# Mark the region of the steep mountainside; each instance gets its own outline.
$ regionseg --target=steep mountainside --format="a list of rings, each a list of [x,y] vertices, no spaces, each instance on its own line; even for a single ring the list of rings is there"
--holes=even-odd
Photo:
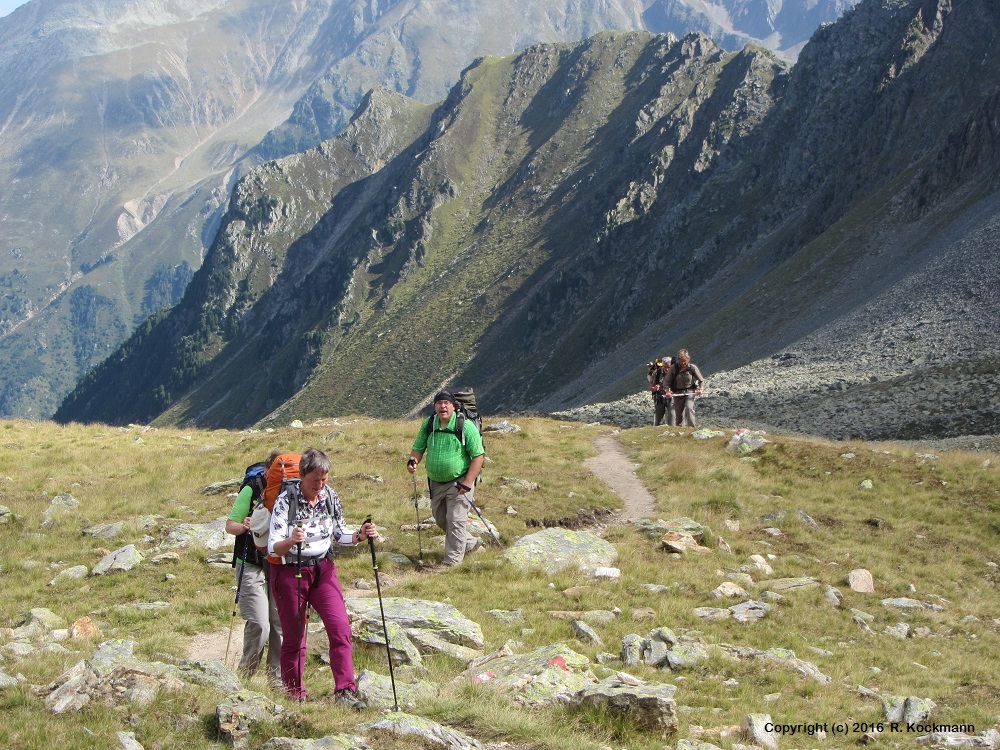
[[[707,30],[724,43],[740,46],[755,35],[747,29],[780,29],[783,18],[798,18],[796,31],[767,37],[777,48],[803,41],[820,22],[842,11],[845,0],[794,0],[775,14],[766,6],[688,6],[675,0],[639,0],[478,3],[445,3],[429,0],[223,0],[152,3],[145,0],[33,0],[0,21],[0,184],[0,327],[0,415],[47,417],[82,374],[112,351],[139,324],[158,309],[175,304],[214,239],[235,178],[263,160],[305,150],[340,132],[365,93],[378,85],[429,103],[443,99],[463,68],[479,55],[506,55],[538,41],[576,41],[604,29]]]
[[[204,295],[204,269],[177,310],[128,344],[132,356],[116,357],[86,380],[60,410],[59,419],[139,420],[170,404],[160,421],[219,425],[347,412],[402,415],[447,380],[474,383],[487,409],[554,409],[636,390],[641,384],[641,363],[668,347],[689,344],[707,371],[737,367],[796,346],[793,364],[819,369],[813,382],[877,384],[888,403],[893,380],[926,365],[925,350],[949,346],[930,354],[955,366],[989,368],[999,327],[990,241],[998,179],[998,62],[995,56],[1000,10],[982,0],[884,0],[864,3],[815,37],[790,73],[764,50],[727,54],[707,39],[605,33],[577,46],[537,46],[514,58],[481,61],[467,70],[424,132],[374,174],[338,189],[321,223],[297,212],[298,196],[270,187],[266,170],[247,181],[229,216],[245,215],[253,202],[273,202],[272,214],[309,241],[288,246],[263,232],[232,234],[212,251],[229,275],[227,291]],[[251,287],[245,257],[261,243],[278,259],[288,247],[283,277],[237,306],[238,291]],[[931,319],[910,318],[926,301],[900,307],[899,290],[918,288],[948,260],[948,294]],[[349,149],[369,122],[359,116],[358,132],[297,158],[295,165],[322,163],[324,151]],[[927,413],[914,419],[944,432],[960,428],[939,419],[948,404],[928,398]],[[141,374],[137,362],[155,357],[178,363],[183,349],[184,372]],[[265,364],[252,372],[235,354],[266,347]],[[775,399],[810,395],[784,390],[776,372]],[[882,329],[862,339],[867,311]]]

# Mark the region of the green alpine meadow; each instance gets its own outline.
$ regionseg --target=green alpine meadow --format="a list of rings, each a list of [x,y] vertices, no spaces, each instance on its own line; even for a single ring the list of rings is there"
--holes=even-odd
[[[421,480],[417,508],[405,460],[419,422],[352,417],[309,420],[303,427],[242,431],[4,421],[0,426],[0,577],[0,729],[10,747],[129,747],[118,733],[147,748],[265,747],[708,748],[751,744],[749,718],[766,716],[786,733],[756,735],[779,747],[909,747],[945,741],[929,727],[964,726],[963,736],[988,741],[1000,720],[996,544],[1000,479],[997,454],[934,450],[915,444],[837,442],[770,434],[752,451],[733,450],[734,431],[644,427],[621,431],[605,425],[512,416],[517,432],[485,431],[489,459],[476,494],[477,506],[500,535],[503,548],[489,542],[455,569],[440,568],[443,535],[432,523],[413,528],[430,517]],[[379,582],[387,612],[403,599],[452,607],[482,629],[480,656],[425,648],[421,665],[394,664],[400,712],[392,711],[386,646],[355,623],[354,667],[381,679],[380,703],[358,713],[326,702],[333,688],[317,621],[310,628],[306,683],[313,700],[294,704],[259,675],[234,686],[221,666],[228,646],[230,670],[239,657],[241,618],[234,611],[232,544],[204,546],[213,535],[182,537],[180,531],[216,522],[227,514],[245,467],[276,449],[299,450],[321,446],[333,459],[329,483],[340,493],[349,525],[371,513],[382,535],[376,546]],[[502,683],[501,655],[545,652],[589,678],[675,687],[669,729],[649,727],[652,705],[630,709],[562,700],[534,703],[530,687],[545,695],[545,672]],[[600,577],[577,568],[521,567],[514,552],[523,538],[557,532],[567,537],[599,535],[616,550],[618,577]],[[627,456],[632,485],[647,488],[655,504],[646,518],[632,518],[630,492],[611,490],[591,463],[602,456],[595,442],[610,437]],[[376,605],[375,575],[367,545],[338,550],[336,563],[347,601]],[[130,641],[130,655],[100,683],[73,687],[90,700],[62,710],[75,665],[87,659],[96,665]],[[669,647],[667,660],[654,667],[650,653],[628,666],[626,644],[637,639]],[[132,567],[98,573],[102,559],[131,544],[143,558]],[[269,708],[236,722],[221,708],[236,695]],[[681,553],[662,540],[679,527],[698,538]],[[752,602],[764,616],[739,619],[729,609]],[[435,741],[412,728],[421,721],[438,727]],[[853,583],[860,570],[870,574],[871,592]]]

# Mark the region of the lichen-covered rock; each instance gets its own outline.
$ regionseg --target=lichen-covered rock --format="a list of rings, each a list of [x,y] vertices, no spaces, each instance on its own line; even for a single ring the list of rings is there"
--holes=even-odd
[[[131,544],[114,551],[104,557],[92,570],[90,576],[97,576],[102,575],[112,572],[129,571],[144,560],[143,556],[138,551],[135,546]]]
[[[181,524],[172,529],[164,542],[160,545],[161,549],[168,550],[183,547],[201,548],[213,551],[224,548],[232,547],[234,538],[225,532],[225,518],[220,518],[209,523],[201,524]]]
[[[251,727],[256,723],[278,717],[285,711],[282,707],[259,693],[247,690],[240,690],[227,696],[215,709],[220,732],[229,738],[236,748],[247,747]]]
[[[394,706],[392,681],[390,677],[384,676],[370,670],[362,670],[357,679],[358,692],[370,707],[390,708]],[[407,680],[396,672],[395,677],[396,699],[402,708],[414,708],[422,702],[433,699],[438,693],[438,686],[426,681],[415,679]]]
[[[590,532],[556,528],[549,528],[523,537],[504,551],[504,557],[511,563],[522,570],[539,569],[550,575],[569,569],[576,569],[588,574],[601,567],[610,567],[617,561],[618,553],[612,544]]]
[[[495,658],[470,668],[460,676],[457,680],[471,680],[475,683],[487,685],[515,703],[534,706],[566,701],[583,688],[599,681],[590,668],[590,663],[587,657],[573,651],[565,644],[558,643],[538,648],[526,654],[499,655]]]
[[[583,688],[572,697],[572,703],[577,706],[590,706],[599,708],[619,717],[626,718],[642,730],[664,733],[676,731],[678,724],[677,704],[674,698],[676,687],[671,685],[656,683],[648,683],[634,684],[634,680],[624,681],[614,677]]]
[[[483,746],[475,739],[459,731],[422,717],[400,712],[359,725],[358,729],[367,733],[374,732],[391,734],[400,737],[417,737],[435,746],[445,747],[451,750],[477,750]]]
[[[481,627],[475,622],[467,618],[455,607],[446,603],[394,597],[382,598],[386,621],[395,623],[407,631],[414,629],[426,630],[446,641],[474,649],[483,649],[485,642]],[[378,599],[369,598],[348,598],[346,602],[347,610],[352,618],[359,618],[378,623],[381,628],[381,612]]]

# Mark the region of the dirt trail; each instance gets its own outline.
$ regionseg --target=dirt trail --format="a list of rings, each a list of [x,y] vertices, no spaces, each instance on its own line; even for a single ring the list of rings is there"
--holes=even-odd
[[[656,500],[642,483],[635,473],[636,464],[632,463],[616,439],[609,436],[603,436],[593,441],[599,452],[597,456],[585,460],[585,465],[616,493],[622,499],[624,507],[620,518],[624,521],[632,521],[644,518],[656,519]]]

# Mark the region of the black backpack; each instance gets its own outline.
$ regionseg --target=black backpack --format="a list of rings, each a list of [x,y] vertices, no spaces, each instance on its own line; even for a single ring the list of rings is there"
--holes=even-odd
[[[235,540],[232,566],[235,568],[239,562],[261,566],[265,556],[258,551],[252,540],[252,534],[247,531],[238,535]],[[252,488],[250,507],[251,514],[262,495],[266,486],[265,467],[263,461],[248,466],[238,492],[248,486]]]

